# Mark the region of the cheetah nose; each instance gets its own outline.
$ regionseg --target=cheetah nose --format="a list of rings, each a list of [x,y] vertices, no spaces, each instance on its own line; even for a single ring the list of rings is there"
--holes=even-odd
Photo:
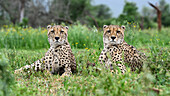
[[[113,40],[117,37],[114,36],[112,36],[111,39]]]
[[[55,37],[56,40],[59,40],[59,37]]]

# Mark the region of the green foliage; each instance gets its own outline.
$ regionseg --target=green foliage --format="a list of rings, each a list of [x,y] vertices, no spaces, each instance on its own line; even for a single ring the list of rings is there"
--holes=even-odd
[[[4,25],[4,28],[1,28],[0,33],[0,39],[1,37],[0,43],[0,47],[2,48],[6,47],[4,48],[27,48],[25,49],[32,48],[32,49],[39,48],[48,48],[49,46],[47,38],[47,30],[43,28],[44,29],[40,28],[34,29],[30,27],[28,28],[24,28],[16,26],[12,26]]]
[[[96,48],[101,47],[104,45],[101,42],[103,41],[102,36],[103,35],[102,32],[98,32],[98,30],[94,27],[90,29],[87,26],[78,24],[79,25],[73,26],[75,25],[71,26],[70,27],[68,33],[68,39],[72,47],[77,48]]]
[[[16,83],[13,87],[12,85],[12,90],[13,94],[18,95],[51,95],[122,95],[148,95],[148,96],[152,94],[156,95],[156,93],[151,88],[155,88],[160,90],[164,90],[159,94],[164,95],[168,94],[168,88],[167,90],[168,85],[164,82],[163,86],[152,84],[155,82],[154,75],[151,74],[148,69],[144,68],[145,71],[140,73],[140,74],[130,72],[130,70],[127,66],[128,70],[125,75],[119,74],[113,74],[102,65],[98,64],[98,57],[101,51],[101,50],[94,49],[86,50],[78,49],[74,49],[73,52],[75,54],[77,65],[78,63],[78,73],[73,75],[72,76],[63,78],[58,75],[52,75],[45,73],[37,72],[39,73],[29,74],[17,74],[15,75],[16,79]],[[13,54],[15,55],[11,56],[13,55],[8,55],[8,58],[14,57],[10,64],[11,65],[13,65],[13,70],[30,63],[37,59],[42,57],[47,50],[45,49],[30,51],[32,50],[7,50],[1,49],[4,53]],[[87,68],[88,65],[87,62],[91,63],[95,63],[94,67],[90,66]]]
[[[47,38],[48,38],[47,34],[47,30],[44,28],[38,27],[40,28],[35,29],[30,27],[24,28],[11,25],[10,26],[6,25],[4,25],[3,28],[0,29],[0,47],[3,48],[14,48],[19,49],[17,48],[28,49],[32,49],[49,48],[49,44]],[[102,48],[103,46],[103,42],[102,44],[103,38],[103,33],[102,29],[97,30],[95,27],[91,28],[89,28],[85,25],[82,25],[78,23],[77,25],[68,26],[70,27],[68,33],[68,40],[72,48]],[[149,31],[145,30],[143,31],[139,29],[138,30],[138,25],[134,23],[128,23],[126,24],[125,39],[129,44],[140,46],[141,44],[145,44],[146,45],[150,43],[150,39],[154,39],[153,35],[158,31],[150,29]],[[166,36],[169,36],[168,32],[168,28],[164,28],[161,33],[157,33],[157,35],[159,35],[158,39],[163,40],[165,40],[160,42],[162,43],[163,41],[166,47],[169,44],[168,39],[170,39]],[[122,23],[116,22],[112,22],[112,24],[120,24]],[[147,37],[148,38],[143,38],[143,37]],[[140,43],[137,41],[141,41]]]
[[[127,20],[129,22],[139,22],[139,13],[137,12],[138,8],[137,9],[136,3],[132,2],[125,1],[125,5],[123,9],[123,13],[121,14],[120,15],[118,19],[118,20],[122,21]]]
[[[94,17],[101,19],[110,19],[112,15],[110,12],[110,8],[107,6],[102,4],[100,5],[94,6],[94,11],[96,12],[93,12],[97,15]],[[94,15],[93,14],[93,16],[94,16]]]
[[[125,5],[123,11],[124,14],[127,15],[132,15],[135,14],[133,15],[138,14],[137,9],[138,9],[136,5],[136,3],[130,2],[125,1]]]
[[[167,4],[165,0],[160,0],[159,4],[161,4],[159,6],[162,13],[162,19],[161,17],[162,21],[162,24],[165,26],[170,26],[170,22],[168,22],[170,19],[169,15],[170,17],[170,4]]]
[[[94,25],[94,18],[96,19],[100,19],[100,22],[104,21],[107,19],[111,19],[111,15],[109,7],[108,7],[105,5],[94,5],[90,2],[92,2],[92,0],[34,0],[20,1],[7,0],[9,1],[4,1],[0,2],[0,24],[9,24],[11,23],[16,24],[22,26],[24,26],[28,24],[33,27],[45,26],[52,22],[59,24],[63,23],[62,22],[71,24],[80,20],[81,24],[85,24]],[[22,7],[18,7],[22,5],[22,4],[26,6],[24,6],[24,13],[23,15],[25,16],[22,23],[18,23],[20,19],[20,15],[21,9]],[[57,12],[56,10],[57,8]]]
[[[71,2],[68,0],[68,2],[70,2],[69,10],[70,18],[74,21],[75,21],[79,18],[81,17],[79,16],[82,16],[84,11],[86,11],[86,9],[90,6],[91,6],[90,2],[89,4],[90,0],[71,0]]]
[[[157,23],[153,21],[149,18],[147,17],[143,17],[144,22],[143,27],[146,29],[153,28],[157,28]]]
[[[148,66],[150,69],[152,73],[156,78],[156,82],[154,83],[159,84],[164,84],[170,81],[167,79],[169,78],[169,74],[170,74],[168,70],[170,70],[170,59],[169,61],[170,52],[169,48],[161,48],[157,45],[153,46],[154,45],[150,45],[151,56],[148,59]],[[151,42],[159,43],[159,39],[155,39]]]
[[[23,18],[22,22],[18,24],[20,25],[18,26],[25,27],[28,25],[28,18]]]
[[[88,21],[88,25],[92,25],[91,26],[95,25],[97,27],[101,27],[102,29],[103,24],[110,24],[110,20],[111,21],[116,18],[112,18],[112,13],[111,15],[110,8],[108,6],[101,4],[102,5],[98,5],[90,7],[88,10],[90,10],[90,11],[87,15],[86,17]]]
[[[13,79],[11,74],[10,73],[12,72],[9,71],[8,58],[7,60],[1,52],[0,53],[0,86],[1,84],[0,89],[0,96],[5,96],[9,95],[9,92],[10,86],[12,83]]]
[[[142,91],[141,92],[142,88],[142,78],[138,78],[140,80],[137,80],[137,76],[136,74],[131,73],[127,73],[124,75],[118,74],[120,75],[111,74],[110,72],[103,70],[102,71],[102,72],[95,77],[96,76],[91,75],[91,74],[85,77],[74,77],[76,76],[69,78],[65,78],[67,79],[63,82],[66,90],[70,90],[65,94],[72,95],[110,95],[121,95],[119,96],[128,95],[134,95],[141,94],[139,95],[150,93],[153,91],[146,92]],[[145,87],[145,88],[143,87],[145,89],[147,90],[149,88]],[[129,89],[128,88],[129,86],[133,87]],[[77,83],[72,83],[72,82],[76,82]],[[71,86],[73,87],[68,87]],[[141,75],[143,75],[142,73]],[[130,75],[130,79],[129,77]],[[98,78],[99,77],[101,78]],[[136,90],[133,90],[134,89]]]
[[[143,11],[141,15],[139,14],[138,9],[135,2],[130,2],[126,0],[125,0],[125,4],[123,10],[123,11],[118,18],[116,18],[112,17],[112,14],[109,7],[106,5],[100,4],[102,5],[94,5],[92,4],[93,0],[29,0],[25,1],[25,7],[24,16],[25,16],[22,23],[17,23],[19,22],[19,18],[21,7],[17,6],[22,3],[21,2],[20,0],[18,1],[9,0],[7,1],[2,1],[0,4],[1,5],[0,12],[0,25],[8,24],[12,24],[11,23],[25,27],[29,24],[31,26],[35,28],[36,27],[42,26],[44,27],[52,22],[55,23],[60,24],[64,22],[64,23],[69,24],[73,24],[78,21],[82,24],[87,24],[91,27],[95,25],[97,28],[103,26],[103,24],[110,24],[110,21],[116,20],[120,22],[124,22],[124,20],[126,20],[131,23],[136,22],[134,23],[139,23],[141,28],[144,29],[151,28],[155,28],[157,27],[156,18],[156,11],[152,8],[147,7],[143,7]],[[170,21],[169,23],[170,17],[170,4],[169,4],[164,0],[158,0],[159,6],[157,7],[161,10],[162,14],[162,25],[166,27],[170,26]],[[31,4],[29,5],[29,7],[27,3]]]

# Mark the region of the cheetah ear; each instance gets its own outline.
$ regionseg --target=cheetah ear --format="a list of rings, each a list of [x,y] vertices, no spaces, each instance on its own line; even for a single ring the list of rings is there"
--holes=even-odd
[[[48,30],[53,26],[49,25],[47,26],[47,30]]]
[[[104,29],[108,27],[108,25],[104,25],[103,28]]]
[[[127,28],[123,25],[120,27],[125,30]]]
[[[63,27],[68,30],[70,28],[67,26]]]

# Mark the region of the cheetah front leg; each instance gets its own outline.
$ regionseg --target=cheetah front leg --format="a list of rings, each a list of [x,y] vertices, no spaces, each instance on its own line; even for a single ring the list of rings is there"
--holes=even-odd
[[[105,63],[105,66],[107,69],[110,68],[111,72],[118,74],[118,70],[114,70],[114,65],[116,65],[120,70],[123,75],[126,71],[126,69],[125,65],[122,64],[122,61],[115,62],[113,61],[118,61],[114,59],[111,57],[111,53],[110,55],[109,52],[108,53],[106,49],[103,49],[99,57],[99,61],[101,64]]]
[[[16,74],[26,71],[30,69],[35,70],[35,71],[42,70],[42,65],[44,58],[44,57],[40,60],[38,60],[33,63],[34,64],[24,66],[19,69],[15,70],[14,74],[15,73]]]
[[[99,57],[99,61],[101,64],[105,63],[105,67],[108,69],[109,68],[111,68],[111,71],[112,69],[110,65],[112,64],[111,60],[108,58],[107,54],[107,50],[105,49],[103,49]]]
[[[120,71],[123,75],[126,71],[126,66],[121,63],[123,62],[119,63],[116,64],[120,70]],[[118,74],[118,70],[116,70],[116,74]]]
[[[71,67],[69,65],[65,65],[64,71],[65,71],[62,75],[62,77],[66,76],[70,76],[72,74]]]

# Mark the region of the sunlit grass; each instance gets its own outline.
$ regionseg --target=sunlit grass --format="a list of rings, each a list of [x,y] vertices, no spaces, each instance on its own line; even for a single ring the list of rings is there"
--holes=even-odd
[[[42,28],[40,27],[35,29],[35,28],[30,27],[26,28],[22,28],[17,26],[8,26],[6,25],[0,29],[0,47],[3,48],[9,48],[32,49],[49,48],[49,44],[47,38],[47,32],[46,28]],[[103,33],[102,28],[98,30],[95,27],[91,28],[86,27],[88,26],[77,24],[79,25],[75,25],[69,26],[68,36],[68,40],[72,48],[102,48],[103,46]],[[163,28],[161,32],[159,32],[155,29],[143,30],[138,29],[140,28],[134,27],[129,27],[129,25],[126,25],[125,36],[125,41],[128,43],[133,45],[134,46],[138,47],[146,46],[152,42],[154,42],[151,40],[159,40],[158,45],[163,46],[168,46],[169,44],[169,38],[170,34],[168,34],[168,28]]]
[[[105,69],[103,65],[99,64],[98,63],[98,58],[101,51],[101,50],[94,49],[90,49],[90,52],[86,49],[74,49],[73,52],[76,58],[78,72],[69,77],[64,77],[66,78],[61,77],[58,75],[51,75],[51,74],[47,72],[41,73],[42,72],[37,72],[29,74],[18,74],[14,75],[16,80],[16,84],[15,84],[11,87],[13,91],[16,95],[51,95],[86,95],[140,95],[145,95],[158,94],[153,91],[153,89],[163,90],[159,92],[161,93],[159,94],[165,95],[169,93],[168,88],[167,90],[168,84],[167,77],[169,73],[166,73],[166,75],[160,74],[163,72],[153,71],[155,72],[159,72],[155,74],[152,74],[152,72],[148,70],[150,68],[144,67],[144,71],[139,74],[131,72],[129,68],[127,66],[128,70],[125,75],[117,74],[117,75],[112,73],[108,70]],[[16,50],[12,50],[0,49],[1,53],[5,54],[8,59],[10,60],[9,62],[11,73],[13,73],[15,69],[17,69],[25,65],[30,64],[36,60],[41,58],[45,53],[48,49],[28,50],[20,50],[22,49]],[[168,59],[167,54],[167,53],[160,55],[157,56],[160,60],[155,61],[153,60],[151,61],[155,64],[150,63],[152,68],[156,68],[158,69],[160,68],[152,65],[158,64],[157,65],[157,66],[161,66],[160,61],[162,57]],[[157,80],[154,75],[155,75],[158,74],[158,77],[161,76],[160,81],[164,80],[164,82],[160,85],[161,84],[156,84]],[[150,54],[152,59],[153,58],[153,53],[149,53],[149,56]],[[168,63],[168,60],[166,60],[161,63]],[[93,68],[91,63],[95,63],[95,65]],[[89,62],[91,65],[87,67]]]

